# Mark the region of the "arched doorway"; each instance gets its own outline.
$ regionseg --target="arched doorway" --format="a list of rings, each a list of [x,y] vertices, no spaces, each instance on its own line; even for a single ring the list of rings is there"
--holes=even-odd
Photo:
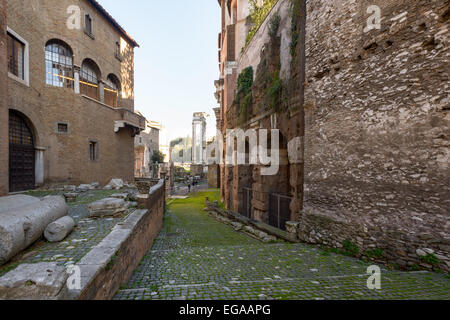
[[[9,188],[10,192],[15,192],[33,189],[35,186],[35,150],[33,133],[24,116],[20,113],[16,111],[10,110],[9,113]]]

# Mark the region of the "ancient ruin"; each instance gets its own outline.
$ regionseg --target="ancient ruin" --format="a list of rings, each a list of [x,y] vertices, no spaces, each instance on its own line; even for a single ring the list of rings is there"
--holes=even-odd
[[[449,192],[448,116],[448,76],[445,71],[448,51],[448,6],[447,2],[373,1],[383,18],[380,26],[372,25],[373,13],[369,3],[362,1],[316,1],[286,0],[264,2],[268,13],[256,26],[243,23],[245,17],[256,13],[245,1],[222,1],[221,6],[223,15],[220,39],[220,79],[215,82],[220,107],[218,128],[226,138],[226,129],[279,129],[280,163],[278,174],[271,176],[261,176],[262,165],[220,165],[222,199],[227,208],[243,215],[285,230],[290,221],[297,222],[295,232],[300,240],[341,249],[346,243],[354,243],[361,255],[368,255],[374,250],[380,250],[383,258],[405,268],[414,264],[430,268],[437,267],[424,261],[417,251],[425,248],[439,259],[440,270],[450,269],[449,242],[450,221],[446,196]]]

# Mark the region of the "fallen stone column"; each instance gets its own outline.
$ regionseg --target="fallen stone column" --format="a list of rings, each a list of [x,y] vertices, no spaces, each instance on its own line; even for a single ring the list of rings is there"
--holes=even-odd
[[[90,204],[88,207],[90,213],[90,217],[117,216],[123,214],[127,209],[125,206],[125,202],[123,199],[109,198],[103,199]]]
[[[48,225],[44,232],[45,238],[50,242],[57,242],[61,241],[67,237],[72,231],[75,227],[75,222],[71,216],[65,216],[55,221]]]
[[[8,214],[14,209],[26,206],[32,204],[39,203],[40,199],[35,197],[23,195],[16,195],[12,196],[0,197],[0,214]]]
[[[38,202],[14,209],[7,213],[0,214],[0,265],[2,265],[15,255],[22,251],[42,237],[44,231],[48,225],[62,217],[67,215],[68,211],[68,207],[64,199],[59,196],[51,196],[45,198]]]

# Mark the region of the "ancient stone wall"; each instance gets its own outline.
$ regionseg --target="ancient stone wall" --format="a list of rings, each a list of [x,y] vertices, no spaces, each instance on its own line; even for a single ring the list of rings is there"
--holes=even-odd
[[[279,129],[282,136],[280,143],[281,167],[276,177],[260,175],[261,166],[253,166],[251,174],[242,167],[224,167],[221,171],[223,200],[228,209],[242,211],[243,190],[251,175],[252,201],[252,218],[267,223],[272,212],[270,194],[278,193],[291,195],[291,218],[298,221],[298,237],[304,241],[337,248],[352,247],[360,255],[390,262],[404,268],[432,268],[448,271],[450,262],[449,175],[449,143],[448,30],[449,6],[447,1],[336,1],[326,0],[306,1],[306,23],[301,9],[305,4],[302,0],[279,0],[240,58],[238,68],[240,76],[251,66],[255,75],[249,92],[233,88],[233,103],[225,108],[225,128],[262,129]],[[244,99],[250,91],[250,103]],[[231,94],[226,86],[224,96]]]
[[[6,31],[6,0],[0,0],[0,124],[1,122],[0,131],[0,163],[2,164],[0,167],[0,196],[5,195],[8,191],[8,118],[7,95],[8,86],[7,85],[7,54]]]
[[[384,257],[404,267],[426,262],[419,259],[416,250],[427,248],[440,258],[439,264],[448,270],[450,233],[449,204],[450,185],[449,162],[450,153],[449,145],[450,129],[448,72],[449,14],[448,1],[408,1],[404,0],[340,1],[317,0],[307,2],[305,130],[305,206],[300,225],[300,237],[305,240],[341,247],[345,238],[364,250],[376,248],[384,252]],[[379,6],[381,21],[380,29],[369,30],[367,20],[376,13],[371,5]],[[326,218],[320,220],[312,218],[315,214]],[[346,221],[346,227],[338,228],[342,220]]]
[[[296,220],[302,204],[303,164],[293,148],[290,155],[288,151],[289,143],[302,140],[303,130],[302,114],[298,98],[300,85],[298,68],[297,57],[291,47],[298,48],[292,42],[292,24],[296,22],[297,17],[291,14],[293,2],[289,0],[280,0],[275,5],[248,45],[242,52],[239,58],[238,70],[241,77],[251,68],[253,75],[253,83],[244,94],[242,88],[233,89],[233,103],[226,111],[225,129],[233,129],[240,128],[244,130],[278,129],[280,133],[279,143],[280,149],[280,165],[277,174],[265,176],[261,174],[262,165],[249,165],[229,166],[223,170],[223,177],[224,201],[227,208],[241,213],[245,212],[246,188],[251,189],[251,216],[254,220],[270,223],[270,215],[271,195],[284,195],[289,196],[287,212],[288,219]],[[290,72],[293,67],[297,72]],[[272,216],[279,214],[274,214],[272,209]]]
[[[112,178],[119,178],[130,181],[134,179],[134,141],[131,130],[124,128],[115,133],[114,121],[120,120],[119,111],[102,103],[75,93],[74,89],[46,86],[45,44],[52,39],[62,40],[70,46],[74,55],[74,65],[80,67],[85,58],[93,59],[99,67],[102,81],[106,81],[108,74],[115,74],[120,81],[122,92],[118,103],[119,107],[134,111],[133,47],[88,1],[82,0],[73,1],[65,0],[56,2],[51,0],[33,1],[14,0],[7,2],[8,26],[28,42],[30,55],[29,68],[30,80],[28,85],[9,78],[9,95],[8,108],[20,111],[32,124],[35,137],[35,146],[44,149],[44,176],[46,184],[63,182],[72,184],[98,182],[105,184]],[[81,8],[81,29],[70,29],[66,26],[69,15],[66,8],[74,4]],[[94,39],[84,32],[84,13],[89,13],[93,20]],[[95,141],[98,145],[98,159],[92,162],[89,157],[89,141]],[[68,123],[68,133],[58,133],[56,129],[59,122]],[[116,42],[122,43],[122,60],[116,57]]]
[[[212,188],[219,188],[220,186],[220,176],[219,178],[220,173],[220,169],[219,165],[208,165],[208,172],[207,176],[208,180],[208,186]]]

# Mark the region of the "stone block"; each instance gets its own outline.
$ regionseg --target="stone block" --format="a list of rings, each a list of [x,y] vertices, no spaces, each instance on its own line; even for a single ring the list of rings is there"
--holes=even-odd
[[[79,193],[72,192],[74,193],[70,192],[72,193],[65,193],[64,196],[67,203],[69,203],[76,202],[78,194]]]
[[[277,241],[277,238],[274,236],[269,235],[265,237],[262,240],[263,242],[268,243]]]
[[[127,200],[129,196],[129,194],[125,193],[118,193],[120,194],[115,194],[111,195],[111,198],[114,198]]]
[[[293,221],[289,221],[287,222],[286,223],[286,229],[288,233],[291,233],[296,234],[300,224],[301,223]]]
[[[126,211],[125,201],[123,199],[109,198],[103,199],[90,204],[88,207],[90,213],[90,217],[116,216],[122,214]]]
[[[112,187],[113,189],[118,190],[124,187],[124,183],[122,179],[112,179],[109,183],[108,185]]]
[[[65,185],[63,189],[65,190],[63,191],[71,192],[75,192],[77,188],[76,186],[72,185]]]
[[[99,182],[95,182],[91,184],[91,187],[94,189],[98,189],[100,187],[100,183]]]
[[[45,238],[50,242],[57,242],[61,241],[67,237],[72,231],[75,227],[75,222],[71,216],[65,216],[48,225],[44,232]]]
[[[92,189],[91,185],[87,184],[80,184],[82,185],[78,186],[77,190],[81,192],[85,192],[90,190]]]
[[[22,264],[12,271],[0,278],[0,299],[11,300],[63,300],[67,298],[68,293],[66,283],[69,276],[65,268],[54,263],[38,263],[36,264]]]

